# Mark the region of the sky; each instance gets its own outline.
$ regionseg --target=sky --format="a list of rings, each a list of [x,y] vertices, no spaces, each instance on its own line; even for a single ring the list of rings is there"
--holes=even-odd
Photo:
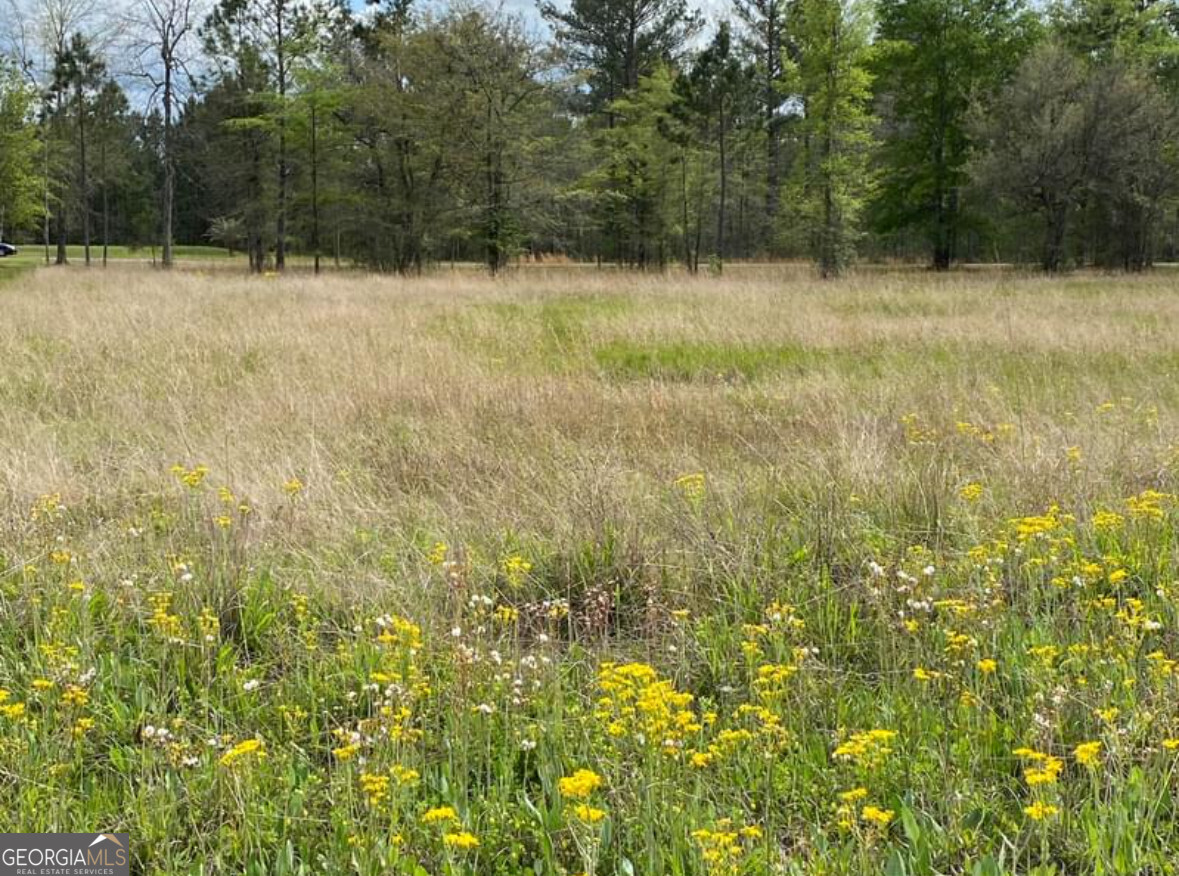
[[[498,4],[507,12],[521,17],[542,36],[546,36],[551,32],[538,11],[538,0],[499,0]],[[698,0],[691,4],[705,14],[706,25],[703,31],[706,36],[713,32],[718,21],[731,14],[731,9],[726,5],[725,0]],[[445,0],[419,0],[425,8],[442,8],[447,5]],[[351,0],[352,8],[357,12],[365,7],[365,0]],[[557,7],[568,7],[570,0],[555,0]]]

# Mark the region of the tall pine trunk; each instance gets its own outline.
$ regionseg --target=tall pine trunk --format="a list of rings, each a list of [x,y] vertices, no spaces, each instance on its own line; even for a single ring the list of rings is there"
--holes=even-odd
[[[718,134],[720,173],[720,185],[718,211],[717,236],[717,257],[719,265],[723,266],[726,254],[725,245],[725,232],[728,178],[726,139],[726,117],[723,96],[720,102],[718,121],[719,121]]]
[[[318,192],[318,122],[316,105],[312,102],[310,116],[311,130],[311,183],[312,245],[314,261],[314,272],[317,276],[321,271],[320,261],[320,238]]]
[[[278,184],[275,261],[275,270],[281,273],[285,270],[288,179],[285,104],[287,85],[284,24],[285,2],[280,0],[276,12],[276,42],[278,89],[279,99],[278,134],[279,149],[278,162]]]
[[[109,184],[107,170],[107,145],[105,136],[100,145],[100,171],[102,179],[102,199],[103,221],[102,264],[105,269],[108,265],[109,245]]]
[[[175,177],[175,164],[173,152],[173,110],[173,60],[166,49],[164,55],[164,90],[163,94],[164,112],[164,186],[162,210],[163,214],[163,252],[162,261],[165,269],[170,269],[173,265],[173,228]]]
[[[79,180],[83,233],[84,259],[85,264],[88,268],[91,263],[91,211],[87,157],[87,148],[85,118],[85,104],[84,93],[81,83],[77,89],[77,103],[79,135]]]

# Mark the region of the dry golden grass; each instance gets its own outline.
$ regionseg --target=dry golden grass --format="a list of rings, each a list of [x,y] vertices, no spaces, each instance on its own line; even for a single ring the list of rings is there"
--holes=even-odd
[[[514,530],[560,536],[612,519],[638,522],[658,510],[648,497],[682,472],[701,470],[736,506],[757,501],[843,504],[852,493],[907,516],[906,525],[936,525],[938,497],[973,479],[994,485],[1011,508],[1063,493],[1127,494],[1174,461],[1178,302],[1172,277],[1043,279],[991,273],[940,278],[917,273],[864,274],[836,284],[814,282],[796,270],[747,269],[722,278],[642,277],[577,269],[530,269],[501,281],[448,273],[413,281],[368,276],[252,280],[229,272],[162,274],[136,268],[32,273],[2,288],[5,316],[0,326],[1,487],[5,507],[21,514],[36,495],[53,492],[97,502],[113,516],[130,493],[158,489],[172,463],[203,464],[255,501],[264,523],[282,518],[284,535],[332,540],[362,526]],[[961,439],[935,457],[915,456],[899,420],[908,413],[950,435],[961,420],[1012,432],[994,443]],[[298,515],[280,515],[283,482],[297,475],[307,486]],[[1065,449],[1077,445],[1084,456],[1081,467],[1070,464]]]

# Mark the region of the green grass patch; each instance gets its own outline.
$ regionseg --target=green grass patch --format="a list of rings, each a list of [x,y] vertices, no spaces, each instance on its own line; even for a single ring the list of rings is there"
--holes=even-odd
[[[0,283],[4,283],[12,280],[24,273],[31,270],[31,266],[27,263],[14,258],[0,260]]]
[[[596,349],[593,354],[597,365],[608,378],[619,380],[644,379],[674,381],[721,380],[753,380],[766,374],[790,370],[801,372],[821,366],[831,359],[825,352],[796,345],[743,345],[714,342],[691,342],[685,341],[647,345],[627,340],[616,340]]]
[[[632,315],[637,308],[635,301],[624,295],[602,295],[575,294],[556,298],[480,304],[439,318],[431,328],[469,351],[474,351],[497,363],[521,369],[543,372],[567,372],[583,359],[590,346],[592,330],[611,319]]]

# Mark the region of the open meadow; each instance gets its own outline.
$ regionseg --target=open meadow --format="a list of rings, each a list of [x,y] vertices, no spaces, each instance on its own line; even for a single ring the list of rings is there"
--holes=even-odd
[[[800,268],[737,269],[709,279],[534,267],[495,281],[466,272],[403,280],[359,274],[249,278],[227,267],[161,272],[129,265],[0,273],[0,818],[7,830],[129,832],[136,874],[581,874],[663,876],[762,874],[1160,874],[1177,872],[1179,763],[1179,276],[862,273],[824,284]]]

